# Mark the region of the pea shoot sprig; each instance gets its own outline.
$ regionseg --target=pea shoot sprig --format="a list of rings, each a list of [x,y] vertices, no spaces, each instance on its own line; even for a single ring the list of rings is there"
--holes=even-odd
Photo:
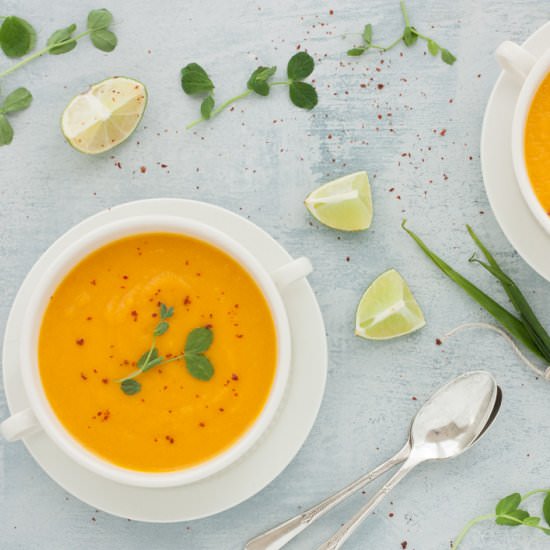
[[[499,525],[514,527],[522,525],[536,529],[550,536],[550,489],[535,489],[522,496],[518,493],[514,493],[505,497],[498,502],[493,513],[479,516],[468,522],[451,546],[451,550],[456,550],[471,528],[477,524],[484,521],[493,520]],[[520,508],[520,505],[529,498],[538,494],[544,494],[545,496],[542,507],[542,516],[548,526],[541,525],[541,517],[537,516],[532,516],[525,510]]]
[[[160,356],[156,344],[157,338],[166,333],[170,326],[168,320],[174,315],[174,308],[161,303],[159,308],[160,320],[154,329],[151,346],[139,359],[136,364],[137,369],[123,378],[117,380],[123,392],[127,395],[133,395],[141,391],[141,384],[135,378],[155,367],[164,365],[174,362],[184,360],[188,371],[194,378],[205,381],[210,380],[214,373],[214,369],[210,361],[204,354],[211,346],[213,339],[213,334],[211,329],[203,327],[193,329],[188,335],[186,339],[183,352],[175,356],[165,358]]]
[[[213,82],[205,70],[198,63],[190,63],[181,70],[181,85],[186,94],[203,98],[200,107],[201,117],[187,125],[187,130],[217,115],[232,104],[254,93],[263,96],[268,96],[272,86],[288,86],[290,99],[293,104],[300,108],[311,110],[317,105],[318,99],[316,90],[312,85],[302,81],[314,71],[314,59],[305,52],[300,52],[291,57],[287,65],[287,79],[280,81],[271,81],[277,70],[276,66],[267,67],[261,66],[254,70],[247,82],[247,90],[227,100],[216,107],[214,96],[214,86]]]
[[[44,48],[32,53],[36,44],[37,34],[33,26],[27,21],[14,15],[0,18],[0,47],[6,56],[10,58],[19,58],[25,56],[22,60],[0,72],[1,79],[23,67],[32,61],[46,54],[59,55],[72,51],[76,46],[78,41],[89,34],[92,44],[98,49],[105,52],[111,52],[117,45],[117,37],[109,28],[113,20],[112,14],[105,8],[90,11],[87,18],[87,26],[85,31],[75,35],[77,27],[74,23],[64,28],[56,30],[48,39]],[[28,107],[32,100],[32,94],[25,88],[19,88],[7,96],[0,107],[0,146],[10,144],[13,139],[14,131],[5,115]]]
[[[429,53],[434,56],[440,55],[442,60],[447,64],[451,65],[456,61],[456,57],[448,50],[440,45],[433,39],[419,32],[411,23],[403,0],[401,0],[400,5],[405,24],[405,27],[401,35],[394,41],[387,46],[383,46],[373,43],[373,28],[371,24],[367,24],[364,28],[362,35],[363,45],[352,48],[346,53],[350,56],[360,56],[370,50],[377,50],[383,52],[389,51],[402,42],[407,47],[411,47],[420,39],[426,42]]]

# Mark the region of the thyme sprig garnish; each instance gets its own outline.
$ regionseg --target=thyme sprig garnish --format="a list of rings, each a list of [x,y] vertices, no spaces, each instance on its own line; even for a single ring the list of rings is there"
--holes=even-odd
[[[517,315],[512,314],[455,270],[429,249],[425,243],[412,231],[406,227],[406,220],[402,220],[402,227],[415,241],[428,258],[444,273],[464,290],[488,312],[515,338],[522,343],[533,353],[548,364],[550,364],[550,337],[517,285],[500,267],[496,260],[476,235],[471,227],[467,226],[469,234],[484,256],[486,261],[476,258],[475,254],[470,257],[470,261],[481,265],[498,280],[506,292]]]
[[[443,47],[432,38],[419,32],[415,27],[411,25],[410,19],[403,0],[400,3],[401,10],[405,24],[402,34],[388,46],[384,46],[373,43],[373,28],[371,24],[365,25],[362,35],[363,44],[347,51],[348,56],[360,56],[371,49],[383,52],[389,51],[402,42],[407,47],[411,47],[420,39],[426,42],[428,52],[433,56],[440,55],[442,60],[451,66],[457,59],[450,51]]]
[[[514,493],[505,497],[498,502],[493,513],[479,516],[468,522],[451,546],[451,550],[456,550],[471,528],[482,521],[493,520],[499,525],[514,527],[521,525],[537,529],[550,536],[550,489],[535,489],[522,496],[518,493]],[[519,508],[522,503],[529,498],[538,494],[542,494],[546,495],[543,502],[542,509],[542,516],[549,527],[541,526],[541,517],[537,516],[532,516],[525,510]]]
[[[141,355],[136,364],[137,369],[117,381],[120,385],[122,391],[127,395],[133,395],[141,391],[141,384],[135,379],[154,367],[165,365],[174,362],[184,360],[188,371],[195,378],[205,381],[210,380],[214,373],[214,369],[210,361],[204,354],[211,346],[213,339],[213,334],[211,328],[201,327],[193,329],[187,336],[184,347],[184,351],[176,356],[168,357],[161,356],[156,346],[157,338],[166,333],[170,327],[169,320],[174,315],[174,308],[161,303],[159,309],[160,320],[153,330],[152,342],[148,350]]]

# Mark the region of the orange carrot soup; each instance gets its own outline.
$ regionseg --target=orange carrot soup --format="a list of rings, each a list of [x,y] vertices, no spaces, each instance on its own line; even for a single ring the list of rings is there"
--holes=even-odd
[[[539,201],[546,212],[550,215],[550,74],[548,74],[541,84],[534,97],[528,115],[525,130],[525,159],[527,170],[532,186]]]
[[[40,331],[38,357],[42,383],[47,397],[57,417],[70,434],[91,452],[118,466],[144,472],[168,472],[199,464],[224,451],[249,429],[264,407],[274,379],[277,355],[275,326],[267,302],[254,280],[236,261],[220,250],[200,240],[170,233],[150,233],[124,238],[98,249],[73,268],[55,291],[45,312]]]

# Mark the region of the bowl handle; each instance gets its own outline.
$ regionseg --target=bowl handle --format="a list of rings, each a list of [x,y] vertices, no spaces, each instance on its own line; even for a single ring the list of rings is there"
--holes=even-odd
[[[510,41],[505,41],[499,45],[496,51],[496,57],[501,67],[504,71],[509,73],[517,79],[521,83],[524,81],[535,64],[538,59],[529,52],[515,43]]]
[[[13,441],[18,440],[29,434],[38,430],[40,426],[35,415],[31,409],[27,408],[14,414],[5,420],[0,425],[0,434],[8,441]]]
[[[292,283],[309,275],[313,269],[312,265],[309,259],[305,257],[300,257],[279,268],[270,274],[280,292],[282,292]]]

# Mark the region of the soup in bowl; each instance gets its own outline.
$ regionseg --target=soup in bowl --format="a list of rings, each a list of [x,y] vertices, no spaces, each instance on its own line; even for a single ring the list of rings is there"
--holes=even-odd
[[[512,76],[521,87],[517,101],[512,124],[512,158],[515,172],[519,187],[529,208],[542,227],[550,233],[550,49],[538,59],[520,45],[507,41],[500,45],[496,52],[499,62],[504,70]]]
[[[24,319],[21,338],[21,371],[31,407],[14,415],[2,424],[2,433],[12,440],[40,427],[73,459],[100,475],[129,485],[156,487],[173,486],[196,481],[225,468],[253,446],[270,424],[282,399],[290,368],[291,343],[289,325],[280,291],[287,284],[308,274],[311,268],[305,257],[294,261],[270,275],[245,248],[217,230],[194,221],[168,216],[143,216],[112,223],[88,234],[58,257],[35,290]]]

